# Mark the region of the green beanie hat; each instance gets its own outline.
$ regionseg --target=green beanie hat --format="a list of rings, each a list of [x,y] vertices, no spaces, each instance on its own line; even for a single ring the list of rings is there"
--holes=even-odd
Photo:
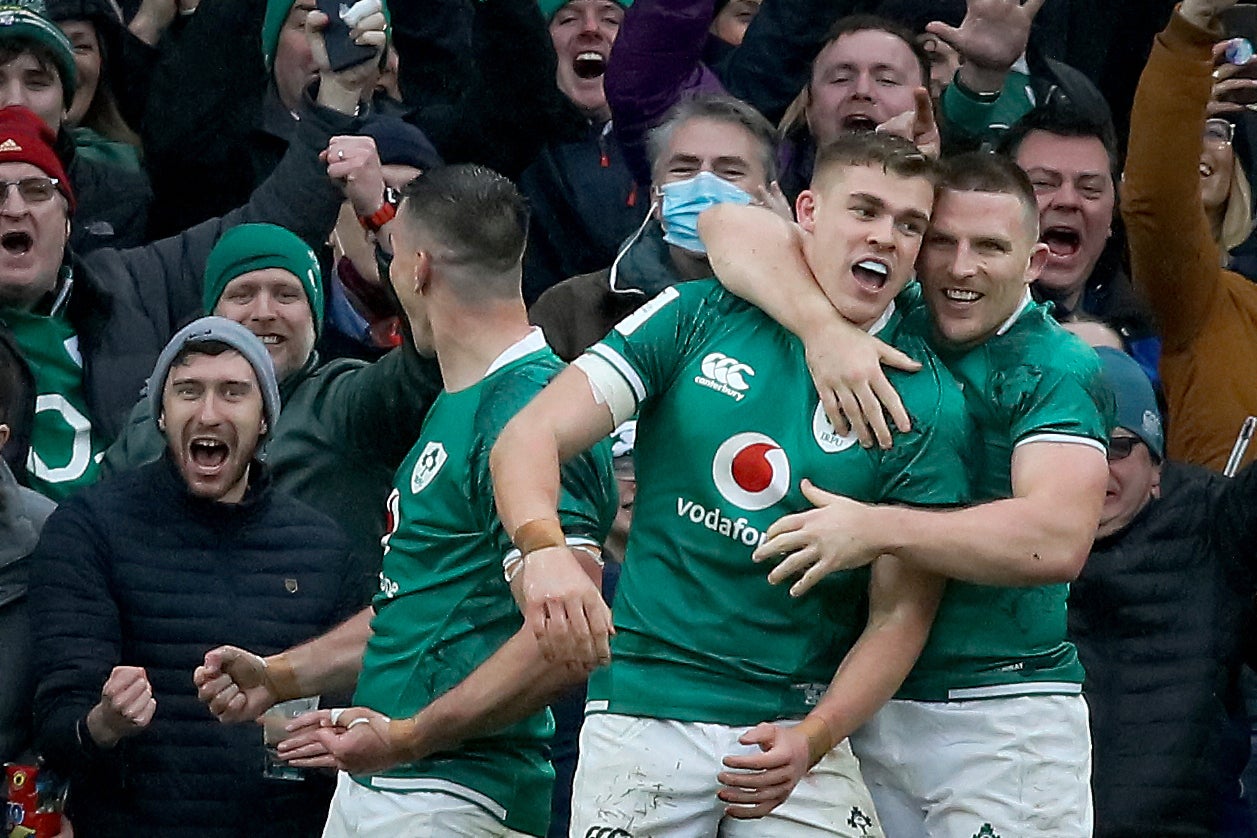
[[[547,23],[554,17],[557,12],[571,0],[537,0],[538,7]],[[633,0],[614,0],[625,9],[631,7]]]
[[[271,72],[281,30],[296,0],[266,0],[266,7],[261,36],[262,51],[267,71]],[[387,21],[391,22],[391,17],[386,0],[381,0],[382,11]],[[391,26],[386,22],[386,38],[391,39]],[[344,0],[342,5],[349,6],[354,4],[348,0]]]
[[[234,279],[248,272],[270,268],[281,268],[294,274],[302,284],[312,311],[316,335],[321,334],[324,305],[324,297],[320,269],[316,255],[305,242],[288,230],[277,225],[262,223],[249,223],[231,228],[220,238],[208,257],[204,277],[203,302],[206,313],[212,313],[227,285]]]
[[[75,93],[77,78],[73,47],[58,25],[49,19],[44,0],[0,0],[0,43],[16,39],[25,39],[36,43],[50,50],[59,75],[64,97],[64,107],[68,109]]]

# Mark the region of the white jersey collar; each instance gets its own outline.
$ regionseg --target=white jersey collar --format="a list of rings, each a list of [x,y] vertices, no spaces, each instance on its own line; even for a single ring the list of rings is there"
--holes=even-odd
[[[1022,301],[1015,311],[996,331],[997,336],[1005,334],[1033,302],[1029,288],[1027,286]]]
[[[893,298],[882,314],[867,330],[868,334],[872,336],[877,336],[887,325],[897,310]]]
[[[525,337],[510,346],[497,356],[484,373],[483,377],[487,377],[503,367],[531,353],[547,346],[543,331],[540,327],[533,326]]]

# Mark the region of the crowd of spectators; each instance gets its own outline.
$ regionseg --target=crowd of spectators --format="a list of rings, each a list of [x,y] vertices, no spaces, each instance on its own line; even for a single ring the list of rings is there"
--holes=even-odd
[[[361,0],[0,0],[0,762],[36,763],[70,783],[63,836],[325,834],[568,835],[629,835],[1257,836],[1257,794],[1244,783],[1257,725],[1257,506],[1257,201],[1257,13],[1234,0]],[[936,788],[918,761],[994,719],[1062,732],[1067,746],[986,739]],[[736,434],[769,446],[752,465],[730,453],[732,515],[667,481],[707,482],[722,466],[700,446]],[[859,456],[863,477],[820,481],[791,446],[781,495],[772,445],[795,424],[828,455]],[[977,801],[974,764],[1051,797],[1026,821],[1006,799]],[[275,756],[251,724],[273,705],[317,694],[323,709],[294,723]],[[616,821],[607,792],[691,782],[712,786]],[[725,622],[783,612],[738,654],[704,657]],[[712,739],[663,776],[628,744],[677,753],[695,726]],[[744,710],[786,682],[772,669],[795,642],[814,655],[782,699]],[[730,695],[717,709],[644,697],[656,690]],[[660,536],[663,518],[705,526],[710,544]],[[579,747],[628,753],[631,771],[580,758]],[[1083,792],[1028,772],[1068,762]],[[836,219],[894,225],[842,239]],[[712,407],[682,394],[692,381],[726,399]],[[881,176],[856,195],[846,177],[872,167]],[[973,663],[998,634],[1026,640]],[[295,781],[263,774],[268,759],[289,762]],[[693,561],[651,571],[652,550]],[[677,805],[692,817],[656,820],[656,807]],[[624,544],[636,508],[651,522]],[[1014,695],[1032,710],[992,710]],[[848,638],[817,652],[820,632]]]

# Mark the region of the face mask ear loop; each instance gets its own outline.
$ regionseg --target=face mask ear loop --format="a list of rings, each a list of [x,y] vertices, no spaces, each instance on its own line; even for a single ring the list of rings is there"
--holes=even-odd
[[[620,262],[629,249],[640,239],[644,232],[645,228],[650,222],[654,216],[655,210],[660,206],[660,198],[654,195],[652,188],[652,202],[642,223],[633,235],[621,247],[610,268],[609,285],[612,291],[616,293],[626,293],[623,289],[618,288],[616,282],[618,275],[618,267]]]

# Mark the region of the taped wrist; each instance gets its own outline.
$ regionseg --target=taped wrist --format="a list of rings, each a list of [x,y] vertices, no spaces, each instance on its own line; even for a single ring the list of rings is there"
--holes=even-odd
[[[295,670],[283,653],[271,657],[262,659],[267,687],[275,697],[277,702],[303,697],[304,693],[299,686]]]
[[[391,719],[388,723],[388,748],[403,762],[413,762],[425,756],[420,750],[417,740],[417,722],[413,717],[404,719]]]
[[[512,541],[525,559],[529,554],[538,550],[554,547],[562,547],[566,545],[566,539],[558,519],[552,518],[528,520],[515,530]]]
[[[808,716],[797,725],[796,729],[805,735],[808,746],[808,764],[809,768],[814,766],[837,744],[837,740],[829,726],[825,721],[813,716]]]

